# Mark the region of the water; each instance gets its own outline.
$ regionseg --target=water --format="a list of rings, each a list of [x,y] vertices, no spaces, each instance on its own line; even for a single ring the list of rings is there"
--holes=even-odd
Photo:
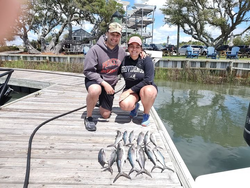
[[[30,94],[39,90],[40,89],[26,87],[22,86],[18,86],[10,85],[10,88],[14,89],[13,90],[10,94],[10,98],[11,96],[10,100],[5,103],[6,104],[14,101],[21,98],[26,96]]]
[[[200,175],[248,167],[250,167],[250,149],[243,137],[243,133],[248,107],[250,100],[250,87],[219,85],[208,85],[208,86],[191,83],[170,82],[162,81],[156,81],[159,91],[157,98],[154,104],[154,106],[165,126],[183,159],[194,179]]]

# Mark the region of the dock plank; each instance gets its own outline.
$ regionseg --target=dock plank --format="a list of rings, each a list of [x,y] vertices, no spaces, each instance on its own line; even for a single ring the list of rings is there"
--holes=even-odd
[[[179,188],[184,187],[178,175],[169,151],[168,145],[164,142],[161,130],[154,118],[150,116],[151,124],[149,127],[142,127],[140,123],[142,116],[142,111],[140,111],[139,116],[132,121],[129,117],[129,113],[121,110],[118,105],[119,93],[115,97],[113,111],[111,117],[107,120],[100,118],[98,107],[94,109],[93,117],[98,120],[96,132],[87,132],[83,123],[83,119],[86,114],[85,108],[52,121],[40,128],[33,139],[30,178],[29,187],[33,188],[42,187],[73,187],[106,187],[111,186],[120,188],[129,186],[134,187],[162,187]],[[22,82],[23,85],[29,85],[29,82],[49,82],[49,86],[25,97],[0,107],[0,187],[22,187],[25,176],[27,151],[29,138],[34,129],[46,120],[75,109],[84,107],[87,93],[84,84],[84,76],[80,74],[43,71],[24,70],[16,69],[12,75],[10,82]],[[114,171],[113,175],[103,170],[97,159],[98,153],[101,148],[105,148],[108,159],[114,147],[106,147],[114,142],[117,130],[130,132],[134,130],[136,138],[141,131],[145,133],[149,131],[154,133],[165,159],[167,166],[175,170],[175,173],[167,170],[161,173],[159,169],[154,170],[151,174],[152,178],[144,174],[138,176],[134,173],[131,174],[132,181],[121,176],[114,184],[113,181],[118,171],[115,163],[113,167]],[[124,166],[124,171],[127,172],[132,168],[127,160]],[[149,159],[146,162],[146,169],[151,170],[152,164]],[[122,81],[117,85],[118,91],[122,86]],[[128,151],[128,147],[124,145],[126,152]]]

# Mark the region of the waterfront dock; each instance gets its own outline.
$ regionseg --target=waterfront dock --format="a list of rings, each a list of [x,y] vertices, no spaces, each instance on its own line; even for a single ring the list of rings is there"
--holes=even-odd
[[[9,188],[18,188],[23,186],[25,176],[28,145],[30,136],[37,126],[49,119],[73,110],[80,108],[79,110],[54,120],[46,124],[39,129],[33,139],[31,154],[31,163],[29,183],[29,187],[33,188],[44,187],[56,188],[97,187],[108,187],[110,186],[119,188],[128,187],[167,187],[172,188],[193,187],[194,180],[190,174],[154,108],[150,112],[151,125],[148,127],[143,127],[139,124],[142,117],[142,109],[140,109],[139,116],[132,121],[129,117],[129,113],[121,110],[118,105],[119,93],[115,96],[114,106],[111,117],[107,120],[100,118],[98,108],[94,109],[94,119],[98,120],[96,132],[88,132],[84,126],[83,119],[86,114],[85,104],[85,100],[87,93],[84,84],[84,75],[72,73],[31,70],[15,69],[11,77],[9,84],[25,87],[31,87],[40,89],[40,90],[15,101],[6,104],[0,107],[0,187]],[[117,130],[130,132],[134,131],[136,138],[140,132],[146,133],[148,131],[155,134],[157,142],[165,159],[166,165],[175,171],[164,170],[161,174],[161,169],[156,169],[151,173],[152,178],[145,174],[136,175],[135,171],[131,175],[131,180],[121,176],[114,184],[113,181],[118,172],[116,164],[113,165],[113,174],[107,171],[103,171],[102,167],[98,162],[98,153],[101,148],[105,149],[108,160],[111,152],[115,148],[106,146],[114,143]],[[128,173],[131,168],[128,159],[124,165],[124,172]],[[153,165],[148,158],[146,161],[146,169],[150,172]],[[122,79],[116,87],[116,91],[122,88],[123,84]],[[128,151],[128,147],[124,145],[126,152]]]

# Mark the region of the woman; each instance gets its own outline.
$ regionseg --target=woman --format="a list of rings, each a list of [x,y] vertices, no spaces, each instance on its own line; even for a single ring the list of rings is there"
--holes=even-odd
[[[144,126],[148,126],[150,122],[149,121],[149,113],[157,95],[157,87],[154,83],[154,66],[152,60],[148,55],[145,59],[141,59],[140,54],[142,51],[142,42],[140,38],[136,36],[134,36],[129,39],[128,46],[128,51],[130,54],[130,56],[126,56],[122,63],[121,68],[121,74],[123,75],[125,82],[125,88],[119,99],[119,104],[122,110],[130,111],[130,117],[133,118],[137,116],[139,107],[139,103],[140,99],[144,108],[143,119],[141,125]]]

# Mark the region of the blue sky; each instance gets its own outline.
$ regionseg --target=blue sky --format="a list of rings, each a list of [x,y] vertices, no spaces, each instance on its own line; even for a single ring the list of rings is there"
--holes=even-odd
[[[155,18],[155,22],[153,28],[153,42],[156,43],[167,43],[167,38],[169,35],[169,44],[173,44],[176,45],[177,41],[177,30],[176,26],[173,26],[169,27],[168,25],[164,24],[164,16],[159,8],[163,8],[166,1],[166,0],[125,0],[130,3],[128,9],[132,9],[131,7],[136,3],[140,4],[144,1],[149,5],[152,5],[156,6],[156,10],[154,16]],[[81,26],[77,25],[73,26],[73,29],[77,29],[82,28],[86,30],[87,31],[91,31],[92,27],[94,26],[86,22]],[[183,41],[187,42],[193,39],[192,38],[192,37],[185,34],[181,31],[180,34],[180,42],[184,42]],[[214,35],[217,36],[220,32],[218,29],[214,28],[205,28],[209,31]],[[234,34],[236,34],[243,30],[246,24],[242,24],[242,26],[237,28],[234,32]],[[22,40],[20,39],[16,39],[16,40],[10,44],[14,44],[18,45],[22,44]],[[36,37],[38,36],[33,33],[29,33],[29,38],[30,40],[38,38]],[[147,31],[152,31],[152,25],[148,25]],[[146,42],[151,43],[151,39]]]

